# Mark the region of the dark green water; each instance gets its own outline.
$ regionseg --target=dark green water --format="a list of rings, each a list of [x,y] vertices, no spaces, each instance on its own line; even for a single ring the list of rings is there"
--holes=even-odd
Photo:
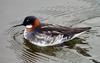
[[[4,0],[0,0],[0,16],[1,20],[0,27],[1,31],[0,32],[0,63],[100,63],[100,24],[100,1],[98,0],[60,0],[62,1],[54,0],[40,0],[42,1],[37,0],[23,1],[25,0],[19,1],[21,0],[10,0],[8,1]],[[81,27],[88,26],[92,27],[92,29],[84,34],[70,41],[63,44],[50,47],[39,47],[31,44],[23,38],[23,31],[24,27],[13,27],[11,26],[16,25],[22,22],[25,16],[27,16],[28,15],[34,15],[38,17],[41,21],[50,23],[57,24],[70,27],[70,26],[75,27]]]

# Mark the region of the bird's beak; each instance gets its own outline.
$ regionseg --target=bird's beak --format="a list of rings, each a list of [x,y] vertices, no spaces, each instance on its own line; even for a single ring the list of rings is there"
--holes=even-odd
[[[19,24],[14,26],[13,27],[21,26],[25,26],[23,24]]]

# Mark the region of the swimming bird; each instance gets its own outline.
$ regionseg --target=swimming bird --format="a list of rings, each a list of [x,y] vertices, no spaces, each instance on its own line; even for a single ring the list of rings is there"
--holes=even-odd
[[[92,28],[90,27],[85,27],[77,28],[67,27],[59,25],[52,24],[42,23],[41,23],[37,17],[33,16],[29,16],[25,17],[25,18],[22,24],[21,25],[25,26],[24,34],[24,38],[28,40],[33,44],[39,46],[51,46],[63,43],[64,42],[74,39],[74,38],[79,36],[81,34],[85,32],[90,29]]]

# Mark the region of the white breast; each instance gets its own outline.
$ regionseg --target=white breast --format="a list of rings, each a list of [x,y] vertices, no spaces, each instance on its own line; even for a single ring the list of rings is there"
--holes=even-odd
[[[83,33],[84,32],[77,34],[76,34],[72,37],[71,38],[65,37],[63,39],[63,35],[59,34],[58,36],[54,36],[52,37],[51,35],[41,34],[43,33],[38,33],[34,34],[34,32],[27,32],[25,29],[24,34],[24,38],[28,40],[32,43],[38,46],[50,46],[63,43],[63,42],[73,39]]]
[[[63,41],[63,35],[53,36],[53,37],[50,35],[43,34],[39,33],[34,35],[33,32],[27,32],[25,29],[24,34],[24,38],[28,40],[32,43],[39,46],[50,46],[62,43]]]

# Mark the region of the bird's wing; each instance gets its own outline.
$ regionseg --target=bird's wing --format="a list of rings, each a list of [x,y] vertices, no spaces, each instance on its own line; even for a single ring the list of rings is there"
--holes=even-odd
[[[47,32],[48,31],[52,33],[53,34],[58,34],[71,35],[77,34],[87,30],[91,29],[91,27],[87,27],[79,28],[74,28],[62,26],[58,25],[51,24],[47,24],[42,26],[42,30]]]

